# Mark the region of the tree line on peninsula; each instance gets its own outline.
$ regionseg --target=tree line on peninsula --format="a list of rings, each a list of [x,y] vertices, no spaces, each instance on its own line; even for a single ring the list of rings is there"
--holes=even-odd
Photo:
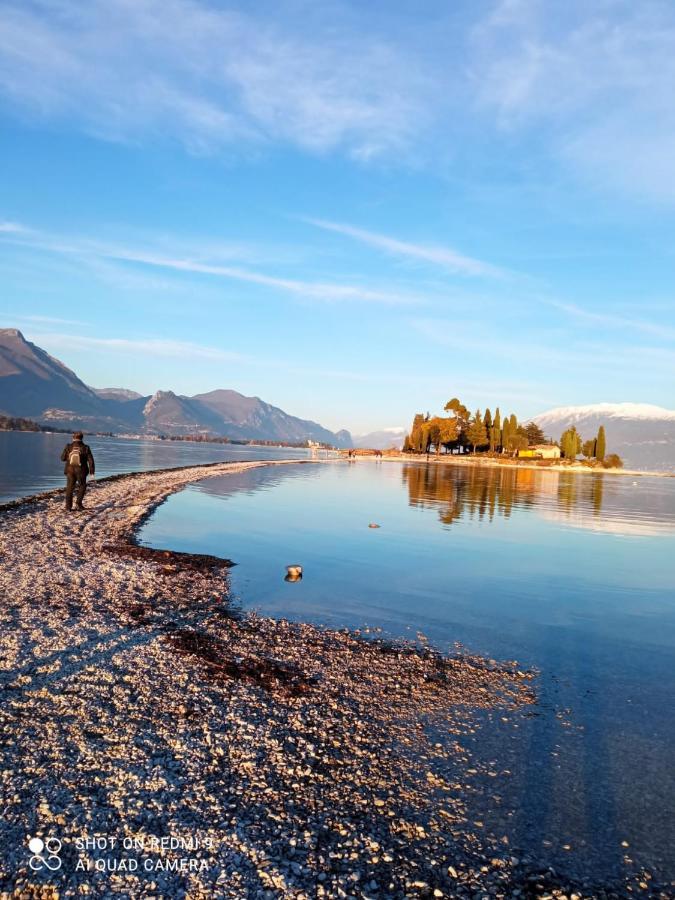
[[[499,406],[493,416],[489,407],[483,414],[479,408],[472,414],[458,398],[453,398],[443,407],[448,416],[432,416],[428,413],[417,413],[414,417],[410,431],[404,438],[403,452],[428,454],[433,446],[436,454],[462,454],[467,452],[506,455],[516,458],[520,452],[532,447],[546,445],[559,447],[562,458],[572,461],[582,454],[589,463],[595,461],[607,467],[619,467],[623,464],[617,454],[607,454],[605,427],[600,425],[597,435],[584,441],[574,426],[568,428],[557,443],[547,436],[536,422],[520,423],[514,413],[502,417]]]

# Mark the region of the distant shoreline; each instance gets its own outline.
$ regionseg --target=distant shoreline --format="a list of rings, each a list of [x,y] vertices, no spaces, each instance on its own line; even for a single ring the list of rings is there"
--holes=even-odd
[[[565,465],[561,463],[542,464],[510,458],[502,460],[491,457],[476,457],[471,454],[456,455],[452,454],[410,454],[383,450],[381,460],[386,461],[394,461],[398,462],[471,466],[493,468],[515,468],[542,471],[550,471],[580,474],[595,474],[640,477],[675,478],[675,472],[613,468],[590,467],[579,463],[572,465]],[[210,444],[226,446],[237,446],[311,451],[312,448],[293,444],[232,440],[218,440],[200,441],[189,438],[149,435],[91,432],[90,437],[138,441]],[[24,429],[9,429],[1,428],[0,432],[10,433],[71,434],[68,430],[49,430],[41,427],[39,431]],[[374,452],[356,448],[357,452],[356,458],[369,459],[374,458]],[[332,452],[337,453],[342,457],[349,451],[335,447]]]
[[[536,470],[542,472],[561,472],[577,474],[590,474],[613,475],[637,477],[675,478],[675,472],[670,472],[616,468],[587,467],[582,464],[568,465],[557,463],[543,465],[511,459],[502,461],[492,458],[475,457],[471,455],[431,454],[427,455],[421,454],[389,453],[385,451],[381,457],[383,461],[390,461],[416,463],[426,463],[494,468],[510,468]],[[363,454],[361,458],[373,458],[369,455]]]
[[[296,443],[234,439],[223,437],[203,439],[193,436],[119,433],[115,432],[85,431],[84,433],[90,438],[103,438],[133,441],[148,441],[162,443],[191,443],[230,446],[253,446],[265,449],[290,449],[311,450],[312,448]],[[0,433],[60,435],[72,435],[74,429],[61,429],[53,427],[43,426],[39,425],[35,428],[8,428],[0,427]]]

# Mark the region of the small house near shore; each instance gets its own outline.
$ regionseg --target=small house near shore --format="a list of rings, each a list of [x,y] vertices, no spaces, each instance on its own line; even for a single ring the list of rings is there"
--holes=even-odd
[[[519,458],[552,459],[559,459],[561,455],[560,449],[557,445],[545,444],[529,446],[527,449],[519,450],[518,455]]]

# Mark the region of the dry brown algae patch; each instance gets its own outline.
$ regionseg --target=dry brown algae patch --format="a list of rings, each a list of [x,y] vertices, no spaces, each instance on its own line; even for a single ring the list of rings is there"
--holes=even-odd
[[[227,602],[227,561],[135,547],[133,531],[164,498],[193,480],[262,465],[228,463],[120,477],[100,482],[87,497],[91,508],[79,515],[65,515],[58,493],[11,506],[0,512],[1,670],[2,896],[257,897],[462,897],[567,896],[547,873],[524,873],[503,835],[491,835],[469,815],[470,786],[480,781],[499,800],[500,767],[473,763],[460,738],[477,727],[477,710],[523,710],[534,701],[529,673],[470,657],[445,658],[424,647],[365,641],[358,635],[235,613]],[[30,870],[27,836],[60,838],[62,867],[56,872]],[[83,844],[84,838],[99,838],[98,849]]]

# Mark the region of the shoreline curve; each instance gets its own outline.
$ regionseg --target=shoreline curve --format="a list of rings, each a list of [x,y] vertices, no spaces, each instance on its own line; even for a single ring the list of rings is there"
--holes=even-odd
[[[511,775],[471,758],[457,737],[480,729],[485,718],[502,712],[517,729],[536,701],[530,672],[467,654],[445,657],[426,646],[365,640],[357,634],[239,612],[228,601],[227,560],[191,565],[187,554],[115,553],[114,546],[134,547],[137,528],[170,494],[201,478],[287,462],[278,460],[222,463],[112,476],[93,485],[84,514],[65,514],[59,489],[0,509],[0,687],[7,702],[0,708],[0,767],[7,804],[0,825],[5,855],[0,863],[0,892],[40,892],[46,882],[29,868],[25,837],[58,835],[63,845],[63,868],[48,881],[64,897],[124,893],[128,896],[255,897],[295,898],[349,896],[353,888],[393,898],[460,895],[477,889],[510,895],[536,881],[550,890],[574,885],[533,857],[516,858],[507,841],[471,821],[471,797]],[[77,869],[93,856],[77,844],[85,836],[141,842],[141,849],[125,854],[138,869]],[[182,852],[142,847],[148,834],[182,841]],[[98,857],[120,859],[111,847]],[[175,868],[176,856],[188,862]]]

